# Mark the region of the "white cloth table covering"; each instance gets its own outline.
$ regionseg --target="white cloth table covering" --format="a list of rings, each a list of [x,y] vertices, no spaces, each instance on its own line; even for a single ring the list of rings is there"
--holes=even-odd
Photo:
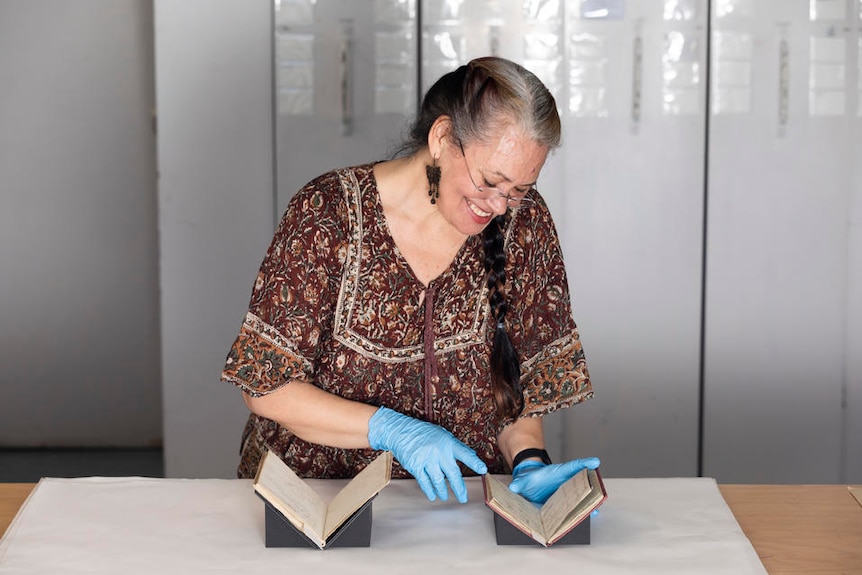
[[[468,478],[469,503],[428,502],[413,480],[395,480],[374,499],[371,548],[264,548],[264,504],[254,493],[250,480],[127,478],[43,479],[32,492],[0,542],[0,571],[1,575],[103,573],[130,575],[220,573],[404,574],[473,573],[530,573],[651,574],[747,575],[767,573],[723,499],[714,480],[706,478],[604,479],[609,497],[592,523],[590,546],[496,546],[492,512],[484,505],[480,479]],[[310,485],[326,499],[334,494],[344,482],[309,480]]]

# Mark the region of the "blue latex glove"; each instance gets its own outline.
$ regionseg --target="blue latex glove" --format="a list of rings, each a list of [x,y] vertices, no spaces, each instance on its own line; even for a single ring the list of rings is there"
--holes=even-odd
[[[563,463],[547,465],[541,461],[529,460],[523,461],[516,466],[512,472],[513,478],[509,486],[510,490],[521,495],[533,503],[544,504],[551,495],[566,481],[585,468],[596,469],[600,466],[600,460],[595,457],[577,459]]]
[[[437,425],[407,416],[382,406],[369,420],[368,440],[373,449],[391,451],[402,467],[415,477],[419,485],[430,501],[448,499],[447,480],[458,501],[462,503],[467,502],[467,489],[456,461],[461,461],[479,475],[487,473],[487,466],[477,455],[475,451],[457,439],[452,433]]]

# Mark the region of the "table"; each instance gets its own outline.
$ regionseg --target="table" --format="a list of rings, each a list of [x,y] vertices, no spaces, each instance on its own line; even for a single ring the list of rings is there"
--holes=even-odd
[[[862,575],[862,508],[845,485],[719,485],[721,493],[770,575],[798,575],[807,574],[830,575]],[[0,484],[0,533],[4,532],[35,484]]]
[[[34,483],[0,483],[0,533],[4,533],[19,509],[36,484]]]
[[[721,485],[720,490],[743,530],[757,552],[764,566],[771,575],[862,575],[862,508],[845,485]]]

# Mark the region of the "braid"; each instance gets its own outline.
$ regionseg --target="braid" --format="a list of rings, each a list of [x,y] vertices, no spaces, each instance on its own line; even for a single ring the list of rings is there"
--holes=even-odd
[[[505,327],[505,320],[508,309],[505,290],[506,276],[505,271],[506,259],[504,251],[504,239],[502,230],[505,224],[505,216],[497,216],[485,229],[483,238],[485,259],[484,266],[487,273],[488,297],[494,324],[494,335],[491,356],[491,369],[492,389],[498,415],[502,417],[518,416],[523,407],[523,399],[520,384],[520,367],[517,353],[509,337]]]

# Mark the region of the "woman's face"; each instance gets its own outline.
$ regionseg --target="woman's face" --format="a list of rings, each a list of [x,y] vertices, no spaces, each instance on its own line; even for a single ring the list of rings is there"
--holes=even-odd
[[[548,153],[548,149],[525,135],[516,127],[508,127],[486,142],[464,143],[463,148],[456,142],[449,142],[445,147],[446,160],[441,156],[440,161],[441,171],[439,208],[444,217],[464,235],[480,234],[493,218],[506,212],[508,205],[505,197],[483,188],[496,188],[507,196],[521,196],[535,184]]]

